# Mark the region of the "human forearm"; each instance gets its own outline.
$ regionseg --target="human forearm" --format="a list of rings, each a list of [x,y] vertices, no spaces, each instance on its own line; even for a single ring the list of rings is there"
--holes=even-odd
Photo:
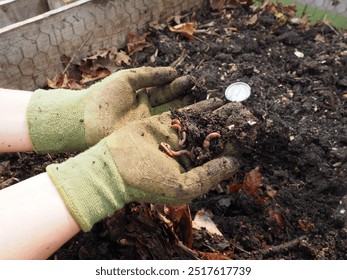
[[[0,232],[0,259],[46,259],[73,236],[80,231],[80,228],[68,211],[61,197],[47,174],[43,173],[0,191],[0,219],[1,223]]]
[[[34,150],[30,139],[28,127],[27,123],[26,112],[27,108],[32,92],[27,91],[3,89],[0,89],[0,153],[7,152],[26,152]]]

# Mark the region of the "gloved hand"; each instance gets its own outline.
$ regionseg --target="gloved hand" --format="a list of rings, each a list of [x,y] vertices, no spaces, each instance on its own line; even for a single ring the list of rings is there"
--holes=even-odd
[[[121,209],[126,203],[134,201],[151,203],[178,204],[185,203],[205,193],[212,187],[216,185],[221,181],[229,178],[236,172],[238,167],[236,161],[230,157],[222,157],[214,159],[200,166],[187,171],[174,159],[159,149],[159,144],[163,141],[169,144],[174,149],[179,150],[177,131],[171,127],[171,121],[170,112],[129,123],[114,132],[86,151],[60,164],[52,164],[47,167],[47,172],[63,198],[67,207],[84,232],[89,231],[96,222],[114,213],[117,209]],[[210,100],[192,105],[190,109],[201,110],[213,110],[222,105],[221,100]],[[225,109],[230,110],[230,106]]]
[[[187,76],[178,78],[175,69],[168,67],[143,67],[119,71],[86,89],[77,91],[63,89],[51,90],[39,90],[35,91],[29,102],[27,113],[29,132],[35,151],[39,153],[52,152],[58,152],[81,151],[95,144],[104,137],[110,134],[116,129],[131,121],[148,117],[163,106],[167,111],[171,100],[181,101],[178,98],[188,92],[193,84],[192,78]]]

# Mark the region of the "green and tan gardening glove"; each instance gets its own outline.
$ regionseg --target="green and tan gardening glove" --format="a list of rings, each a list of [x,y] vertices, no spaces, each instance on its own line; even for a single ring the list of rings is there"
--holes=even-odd
[[[86,151],[60,164],[52,164],[47,167],[47,172],[64,200],[67,207],[84,232],[89,231],[96,222],[112,214],[117,210],[122,208],[125,204],[133,201],[166,204],[180,204],[185,203],[203,194],[223,180],[231,178],[238,168],[236,161],[231,157],[225,156],[211,160],[200,166],[187,171],[176,159],[169,156],[159,149],[159,144],[164,141],[175,150],[179,150],[177,131],[171,127],[171,117],[169,112],[129,123],[114,132]],[[210,100],[192,105],[190,109],[199,110],[214,110],[222,105],[221,100]]]
[[[182,106],[181,102],[188,102],[182,96],[190,90],[193,84],[193,79],[188,76],[177,78],[177,71],[170,67],[144,67],[119,71],[86,89],[75,91],[63,89],[49,90],[36,90],[30,100],[27,111],[27,117],[30,136],[35,150],[37,153],[56,152],[83,151],[128,122],[148,117],[161,110],[166,111],[171,106]]]

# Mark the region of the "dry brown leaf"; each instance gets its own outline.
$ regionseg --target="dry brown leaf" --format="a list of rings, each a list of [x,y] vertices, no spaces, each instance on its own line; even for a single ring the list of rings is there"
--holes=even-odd
[[[166,206],[165,212],[176,222],[179,222],[182,218],[184,216],[190,216],[190,211],[188,205],[182,205],[178,206]]]
[[[276,5],[276,3],[272,3],[266,2],[265,3],[262,7],[265,12],[274,14],[278,12],[279,10],[279,5]]]
[[[213,215],[211,211],[210,210],[206,210],[202,209],[197,212],[193,221],[193,228],[198,230],[202,228],[204,228],[211,234],[215,234],[220,236],[224,236],[223,235],[219,230],[211,218]]]
[[[175,227],[174,227],[177,232],[181,232],[182,234],[181,239],[182,237],[182,242],[189,248],[193,248],[193,241],[192,220],[189,205],[182,205],[178,206],[166,206],[166,211],[170,217],[174,222]]]
[[[269,197],[274,198],[276,196],[277,192],[277,191],[270,186],[268,186],[270,185],[266,186],[266,193]]]
[[[161,31],[165,29],[166,25],[165,23],[160,23],[157,21],[153,21],[149,23],[149,27],[156,30],[160,30]]]
[[[287,6],[282,6],[282,12],[288,14],[290,18],[295,18],[296,16],[296,6],[294,5],[289,5]]]
[[[65,89],[69,89],[78,90],[83,88],[83,86],[76,81],[72,79],[68,78],[67,74],[58,74],[53,78],[55,79],[51,80],[47,78],[47,86],[53,89],[58,89],[60,88]]]
[[[233,182],[229,187],[228,192],[230,193],[238,191],[241,189],[245,189],[248,193],[252,195],[256,194],[257,191],[259,187],[263,184],[263,180],[261,174],[259,170],[259,167],[257,167],[245,174],[242,184],[237,183]]]
[[[111,73],[108,69],[104,68],[100,68],[95,71],[87,72],[82,73],[82,78],[80,82],[82,84],[84,84],[101,79],[102,79],[110,75]]]
[[[258,18],[258,14],[254,14],[253,16],[246,21],[246,25],[252,26],[253,25],[257,22]]]
[[[229,186],[228,191],[228,193],[232,193],[240,191],[243,187],[243,184],[239,184],[239,183],[234,182]]]
[[[239,32],[239,30],[235,27],[229,27],[225,29],[228,31],[235,32]]]
[[[128,54],[130,55],[136,52],[142,51],[143,49],[148,47],[152,45],[152,44],[146,41],[146,37],[151,33],[147,32],[145,33],[140,36],[136,36],[136,34],[132,32],[131,31],[128,35],[128,42],[127,46],[128,50]]]
[[[325,38],[322,34],[318,33],[317,34],[314,39],[316,42],[320,42],[324,43],[325,42]]]
[[[189,39],[189,40],[193,40],[195,38],[194,33],[196,31],[195,24],[194,22],[186,22],[188,23],[183,23],[178,25],[172,26],[168,26],[169,30],[172,32],[179,33],[183,35]]]
[[[258,12],[263,12],[275,14],[277,13],[281,13],[285,14],[289,16],[289,18],[295,18],[296,16],[296,6],[294,5],[289,5],[285,6],[280,3],[276,3],[265,1],[263,5],[255,10]]]
[[[234,4],[240,4],[240,5],[249,7],[249,6],[253,5],[253,0],[232,0],[231,3]]]
[[[107,49],[102,49],[98,51],[94,54],[86,58],[82,59],[80,64],[78,68],[80,75],[83,74],[86,76],[90,75],[90,73],[96,71],[100,68],[105,68],[109,70],[110,72],[114,72],[118,70],[123,66],[120,62],[121,60],[124,62],[129,62],[127,61],[129,60],[124,57],[121,59],[122,58],[118,58],[120,64],[120,65],[115,64],[119,62],[114,60],[117,58],[118,52],[116,48],[112,47]],[[125,64],[127,63],[122,63]]]
[[[213,10],[219,10],[219,11],[223,10],[225,6],[225,2],[227,1],[223,0],[210,0],[210,5]]]
[[[261,174],[259,170],[259,167],[256,167],[256,168],[247,173],[246,174],[243,182],[244,186],[247,190],[249,194],[255,194],[259,187],[263,184],[263,180]]]
[[[48,86],[49,87],[53,89],[61,88],[62,84],[63,86],[64,80],[64,76],[66,75],[58,74],[52,79],[54,80],[51,80],[47,78],[47,82]]]
[[[230,258],[220,253],[214,252],[202,252],[200,251],[198,252],[202,260],[230,260]]]
[[[69,79],[67,83],[69,89],[76,90],[78,90],[83,89],[83,85],[82,85],[75,80],[71,79]]]
[[[275,221],[279,228],[284,228],[286,224],[284,216],[278,211],[280,210],[269,209],[268,213],[270,218]]]
[[[315,227],[315,226],[312,222],[305,218],[301,218],[303,219],[299,219],[298,222],[299,227],[306,233],[308,233],[312,231]]]
[[[111,51],[110,49],[100,49],[102,50],[98,50],[95,54],[84,59],[85,60],[89,59],[90,60],[97,60],[99,57],[106,58]]]
[[[114,63],[118,66],[123,66],[123,64],[128,65],[130,64],[131,60],[131,58],[125,53],[127,52],[122,51],[118,51],[114,59]]]

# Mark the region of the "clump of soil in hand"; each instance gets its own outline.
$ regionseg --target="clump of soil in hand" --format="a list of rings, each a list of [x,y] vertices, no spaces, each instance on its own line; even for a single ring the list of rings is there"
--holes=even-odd
[[[190,151],[190,158],[195,166],[199,166],[217,156],[223,152],[225,144],[230,140],[231,132],[229,129],[225,128],[223,124],[226,122],[226,118],[220,118],[219,116],[211,115],[211,112],[199,112],[192,110],[181,112],[177,110],[172,110],[171,115],[173,120],[179,120],[181,127],[180,140],[186,139],[182,144],[182,148]],[[186,132],[186,137],[181,135]]]
[[[171,126],[178,128],[181,148],[189,151],[190,158],[195,166],[199,166],[223,153],[236,153],[225,146],[234,146],[241,142],[246,142],[251,139],[255,139],[256,135],[256,126],[257,120],[249,110],[240,103],[227,103],[215,111],[183,110],[185,111],[175,110],[171,110],[171,116],[174,124]]]

